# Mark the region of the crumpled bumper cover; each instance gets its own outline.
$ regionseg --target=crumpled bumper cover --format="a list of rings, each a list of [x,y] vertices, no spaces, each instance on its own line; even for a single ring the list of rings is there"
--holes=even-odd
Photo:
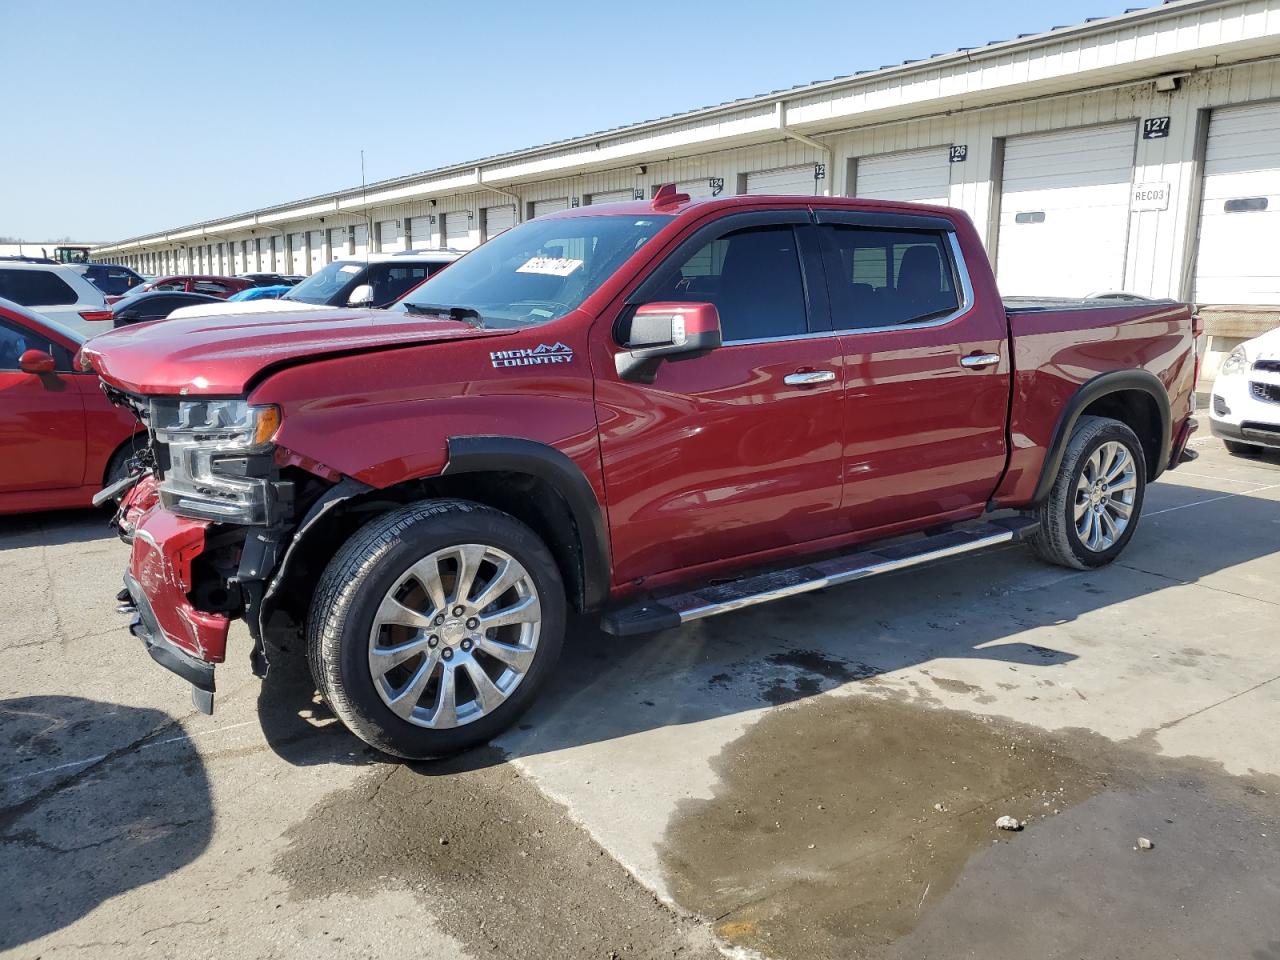
[[[131,523],[132,554],[124,581],[137,612],[131,630],[142,639],[155,660],[192,682],[196,690],[209,694],[207,707],[211,709],[214,664],[224,661],[230,618],[224,615],[196,610],[187,597],[193,586],[192,563],[204,551],[209,522],[182,518],[154,504]],[[197,693],[197,706],[205,707]]]

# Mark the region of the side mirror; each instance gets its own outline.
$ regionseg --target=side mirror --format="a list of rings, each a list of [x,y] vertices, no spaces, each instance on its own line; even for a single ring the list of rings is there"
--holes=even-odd
[[[722,345],[722,335],[717,308],[711,303],[658,303],[640,305],[633,313],[623,352],[618,353],[615,358],[617,372],[622,379],[644,383],[653,383],[662,360],[678,361],[701,357]]]
[[[19,367],[21,371],[31,374],[45,374],[55,372],[55,360],[50,354],[36,349],[28,349],[19,357]]]
[[[370,306],[373,302],[373,288],[368,284],[359,284],[350,294],[347,301],[347,305],[352,307],[365,306]]]

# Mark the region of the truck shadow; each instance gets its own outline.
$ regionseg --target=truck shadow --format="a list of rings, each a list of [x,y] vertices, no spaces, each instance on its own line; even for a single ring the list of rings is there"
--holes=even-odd
[[[911,696],[926,701],[941,693],[964,694],[979,711],[999,693],[947,677],[946,661],[981,659],[1008,666],[1002,685],[1033,701],[1056,683],[1071,683],[1071,664],[1081,657],[1113,655],[1125,632],[1161,631],[1163,624],[1143,621],[1163,603],[1141,600],[1188,583],[1222,580],[1221,590],[1267,588],[1257,572],[1229,572],[1234,568],[1280,551],[1280,501],[1237,495],[1224,500],[1221,490],[1157,484],[1148,502],[1149,515],[1118,564],[1095,571],[1074,571],[1042,564],[1027,547],[1015,546],[801,596],[646,637],[618,639],[582,622],[570,635],[558,674],[517,728],[497,742],[511,756],[527,756],[796,701],[846,684],[877,687],[883,674],[923,665],[931,676],[912,683]],[[1212,628],[1249,603],[1264,614],[1268,604],[1223,593],[1218,616],[1207,610],[1205,645],[1213,646]],[[1132,602],[1119,633],[1090,614]],[[1057,635],[1070,640],[1071,650],[1051,648]]]
[[[114,530],[107,526],[112,514],[107,510],[89,508],[0,516],[0,550],[106,541],[119,542]]]
[[[882,686],[881,676],[908,668],[926,666],[930,678],[915,682],[913,696],[926,700],[941,692],[969,694],[979,710],[997,693],[948,677],[944,661],[984,660],[1007,665],[1009,685],[1052,687],[1042,668],[1068,673],[1072,662],[1125,641],[1111,626],[1095,625],[1088,615],[1189,583],[1222,576],[1233,568],[1280,551],[1280,502],[1184,485],[1153,486],[1143,523],[1125,555],[1113,567],[1075,572],[1041,563],[1027,547],[1013,546],[796,597],[648,636],[615,639],[580,617],[572,626],[555,676],[517,727],[495,741],[500,751],[482,750],[449,763],[416,765],[426,775],[445,775],[465,766],[487,766],[506,757],[530,756],[620,738],[657,728],[681,726],[797,701],[845,685]],[[268,739],[283,759],[295,764],[384,761],[332,721],[317,731],[315,718],[328,716],[302,671],[285,670],[264,684],[258,710]],[[1136,605],[1121,629],[1137,631],[1148,627]],[[1072,650],[1054,649],[1050,644],[1055,635],[1071,638]]]
[[[0,725],[5,750],[0,758],[0,883],[5,891],[0,912],[0,952],[28,943],[69,925],[112,897],[162,878],[194,860],[209,844],[213,822],[211,795],[203,763],[179,725],[162,712],[68,696],[30,696],[0,701]]]

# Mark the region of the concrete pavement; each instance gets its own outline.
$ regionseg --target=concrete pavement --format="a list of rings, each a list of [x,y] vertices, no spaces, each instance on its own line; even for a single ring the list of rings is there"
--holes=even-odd
[[[717,950],[774,957],[1249,957],[1280,952],[1280,802],[1280,459],[1232,459],[1208,436],[1193,443],[1203,455],[1150,488],[1139,533],[1117,565],[1083,574],[1042,565],[1020,546],[834,589],[636,640],[616,640],[577,624],[556,680],[519,726],[490,748],[444,765],[397,766],[370,752],[335,723],[296,670],[260,685],[247,670],[247,635],[237,628],[212,719],[192,712],[182,683],[153,665],[111,609],[125,553],[94,514],[0,519],[0,724],[7,749],[0,764],[0,946],[5,956],[303,957],[331,951],[353,956],[714,956]],[[995,831],[993,820],[1006,813],[1029,822],[1019,834]]]

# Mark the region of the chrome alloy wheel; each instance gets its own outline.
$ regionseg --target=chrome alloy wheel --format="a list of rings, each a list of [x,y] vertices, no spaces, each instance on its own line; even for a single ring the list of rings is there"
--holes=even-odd
[[[1130,523],[1137,489],[1136,465],[1128,448],[1120,442],[1110,440],[1098,448],[1085,463],[1076,486],[1074,517],[1076,531],[1083,545],[1092,552],[1102,552],[1113,546]]]
[[[409,567],[389,589],[376,612],[370,633],[368,663],[376,691],[386,706],[403,719],[418,726],[434,729],[456,728],[485,716],[505,702],[529,671],[535,657],[542,619],[538,592],[532,577],[514,557],[494,546],[463,544],[435,551]]]

